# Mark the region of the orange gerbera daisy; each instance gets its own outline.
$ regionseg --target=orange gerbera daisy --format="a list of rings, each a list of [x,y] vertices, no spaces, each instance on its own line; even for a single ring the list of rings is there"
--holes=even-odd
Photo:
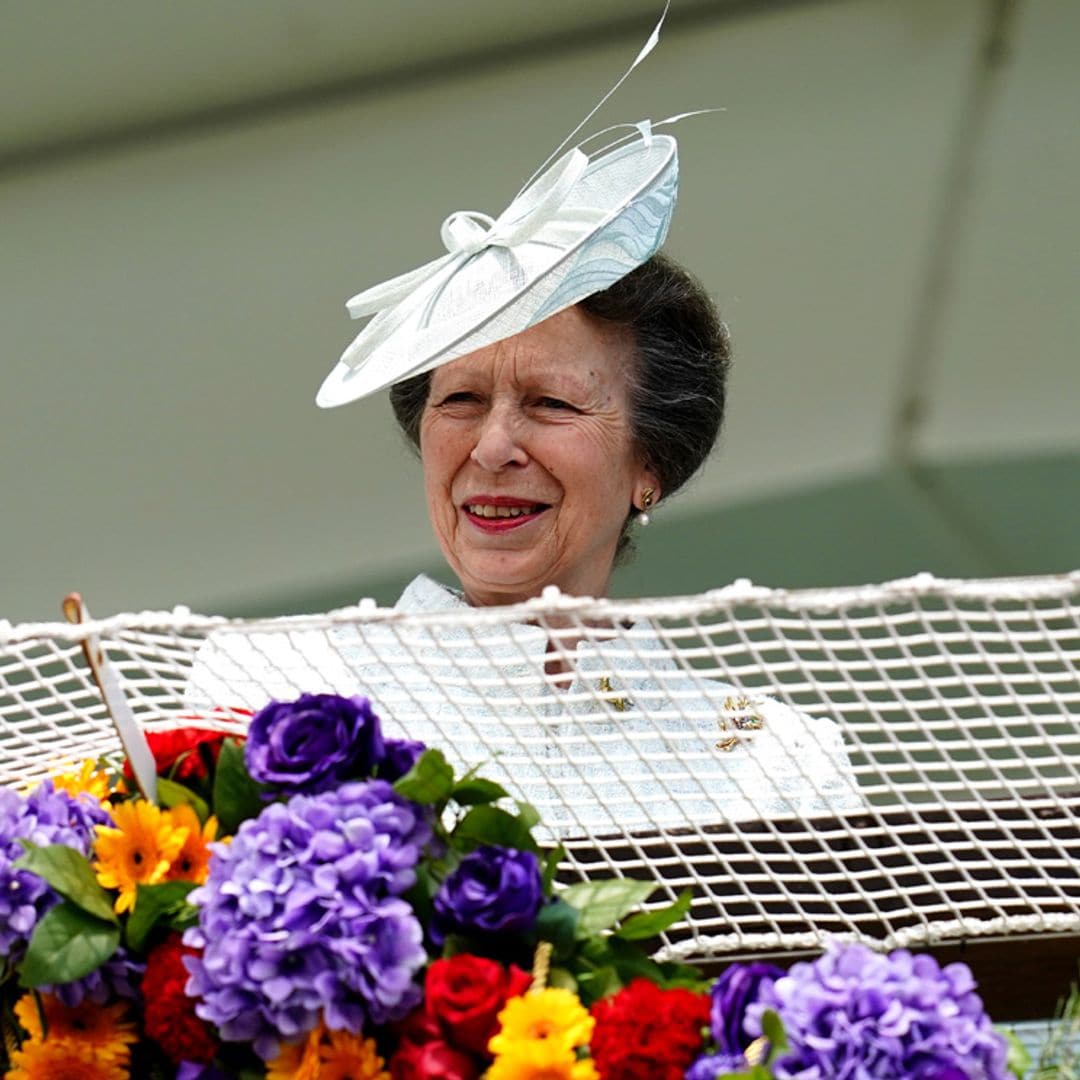
[[[29,1041],[11,1054],[11,1068],[5,1075],[5,1080],[129,1080],[129,1070],[127,1061],[119,1062],[104,1060],[92,1049],[76,1042],[47,1040],[43,1042]]]
[[[149,801],[139,799],[122,803],[111,810],[116,827],[98,825],[94,850],[97,881],[105,888],[120,890],[114,908],[118,914],[133,908],[138,884],[156,884],[162,881],[188,838],[189,828],[177,825],[169,811],[164,811]]]
[[[390,1073],[384,1069],[385,1062],[378,1053],[374,1040],[346,1032],[330,1031],[321,1025],[311,1032],[304,1043],[285,1047],[274,1061],[268,1064],[267,1080],[390,1080]]]
[[[127,1061],[130,1046],[138,1039],[135,1023],[126,1017],[127,1005],[121,1002],[108,1005],[98,1005],[87,999],[77,1006],[68,1007],[51,994],[35,994],[31,991],[19,999],[14,1010],[20,1025],[29,1035],[31,1042],[57,1044],[64,1043],[76,1045],[93,1053],[102,1061]]]
[[[184,803],[168,811],[174,825],[188,829],[188,835],[165,876],[165,880],[192,881],[202,885],[206,882],[209,872],[210,852],[208,846],[216,837],[218,825],[217,819],[211,815],[202,827],[193,808]]]

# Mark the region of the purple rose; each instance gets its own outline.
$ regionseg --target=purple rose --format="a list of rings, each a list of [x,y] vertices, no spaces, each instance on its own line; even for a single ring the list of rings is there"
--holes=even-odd
[[[366,778],[383,758],[385,751],[380,723],[368,699],[360,696],[346,697],[330,694],[303,694],[294,702],[271,702],[254,716],[244,750],[248,771],[255,780],[290,793],[316,793],[335,787],[344,780]]]
[[[423,742],[405,739],[386,739],[385,744],[385,753],[379,767],[379,777],[392,783],[407,774],[427,748]]]
[[[540,865],[536,856],[530,852],[492,846],[482,846],[464,858],[456,869],[444,880],[434,899],[434,917],[430,936],[439,945],[448,933],[478,934],[511,934],[527,931],[532,927],[543,899]]]
[[[747,1007],[759,1000],[762,989],[784,975],[784,970],[774,965],[757,962],[731,965],[717,979],[712,987],[711,1028],[719,1054],[741,1056],[754,1038],[744,1027]]]

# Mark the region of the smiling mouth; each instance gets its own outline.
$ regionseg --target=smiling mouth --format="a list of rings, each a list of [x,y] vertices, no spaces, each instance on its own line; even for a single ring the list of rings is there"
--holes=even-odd
[[[516,528],[536,519],[541,513],[549,508],[549,504],[539,503],[527,503],[515,500],[500,502],[477,501],[463,504],[463,509],[468,519],[479,529],[489,532],[500,532]]]
[[[535,515],[547,508],[547,504],[538,503],[534,504],[499,505],[478,502],[465,504],[464,509],[469,515],[486,519],[509,519]]]

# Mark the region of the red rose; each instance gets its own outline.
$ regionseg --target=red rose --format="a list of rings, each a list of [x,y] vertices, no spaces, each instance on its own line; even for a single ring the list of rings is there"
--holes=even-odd
[[[468,1055],[439,1040],[424,1043],[404,1042],[390,1060],[391,1080],[478,1080],[480,1069]]]
[[[156,1041],[172,1062],[189,1061],[206,1064],[213,1060],[217,1052],[218,1044],[209,1025],[197,1017],[194,1011],[196,1001],[184,992],[189,973],[181,961],[184,955],[196,955],[195,951],[182,945],[179,935],[173,933],[148,954],[146,970],[142,982],[142,991],[145,1003],[144,1026],[146,1034]]]
[[[524,993],[531,985],[531,975],[513,965],[506,969],[496,961],[468,954],[459,954],[453,957],[434,961],[427,970],[425,984],[425,1006],[428,1013],[438,1021],[444,1038],[454,1046],[472,1053],[488,1056],[487,1043],[497,1030],[497,1017],[508,999]]]
[[[709,1023],[710,1002],[708,996],[681,989],[662,990],[647,979],[636,979],[612,997],[596,1002],[590,1011],[597,1022],[590,1044],[592,1058],[603,1080],[682,1080],[686,1070],[702,1049],[703,1030]]]
[[[222,742],[229,735],[221,731],[195,727],[187,727],[164,731],[153,731],[145,733],[154,758],[158,774],[165,775],[175,768],[172,776],[179,781],[207,778],[211,766],[216,763]],[[227,713],[223,710],[214,710],[224,715],[241,714],[251,716],[250,710],[234,709]],[[129,762],[125,760],[124,773],[128,780],[134,779]]]

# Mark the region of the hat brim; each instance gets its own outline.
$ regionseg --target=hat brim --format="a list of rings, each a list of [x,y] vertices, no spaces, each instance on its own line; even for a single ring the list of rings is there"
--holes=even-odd
[[[677,194],[677,145],[673,136],[652,134],[593,157],[567,196],[566,204],[601,208],[604,214],[567,244],[556,244],[541,234],[513,246],[489,246],[460,258],[391,308],[376,315],[355,338],[321,386],[315,402],[324,409],[345,404],[511,336],[612,285],[657,252],[666,236]],[[388,322],[394,327],[388,335],[384,330]]]

